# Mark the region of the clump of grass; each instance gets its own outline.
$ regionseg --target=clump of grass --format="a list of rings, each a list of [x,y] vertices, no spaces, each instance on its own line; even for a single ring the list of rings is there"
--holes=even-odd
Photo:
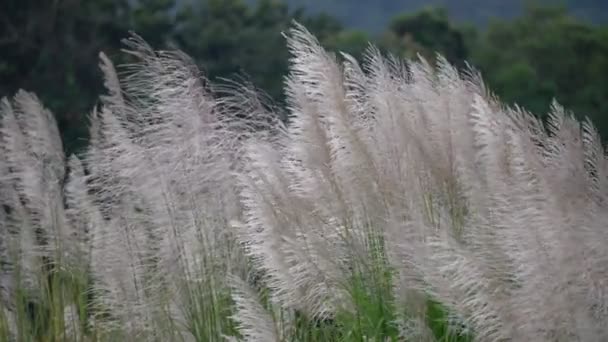
[[[112,341],[116,340],[247,341],[600,341],[608,337],[606,200],[608,185],[606,153],[591,122],[580,124],[555,104],[546,124],[519,108],[508,108],[488,92],[476,71],[458,71],[439,55],[436,64],[385,57],[371,46],[362,65],[349,55],[336,56],[325,51],[306,29],[296,24],[286,37],[293,58],[285,85],[289,125],[282,123],[267,100],[248,84],[209,85],[188,57],[179,52],[154,51],[135,35],[125,43],[134,63],[116,69],[105,55],[100,55],[107,91],[91,115],[91,143],[85,154],[65,158],[54,118],[31,93],[19,92],[12,101],[2,100],[0,114],[0,341]]]
[[[414,340],[566,340],[573,338],[592,341],[606,336],[604,291],[605,270],[597,261],[606,259],[606,249],[597,243],[607,238],[599,208],[604,206],[606,154],[590,122],[580,125],[558,106],[553,107],[548,126],[520,108],[507,108],[488,92],[474,70],[458,71],[439,55],[437,65],[383,57],[371,47],[362,66],[345,54],[341,64],[335,56],[328,54],[304,28],[296,27],[287,37],[293,57],[286,87],[290,125],[271,141],[251,141],[248,151],[248,167],[241,177],[244,221],[236,226],[251,258],[267,275],[266,283],[281,309],[302,312],[313,321],[331,316],[344,339],[408,338]]]

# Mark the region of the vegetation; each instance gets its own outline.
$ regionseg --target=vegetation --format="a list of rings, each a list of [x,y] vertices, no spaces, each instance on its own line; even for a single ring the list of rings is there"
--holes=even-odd
[[[346,28],[332,16],[292,9],[280,1],[208,0],[188,3],[174,0],[6,1],[0,3],[0,134],[0,341],[574,341],[608,340],[607,262],[608,156],[603,144],[608,138],[608,84],[601,78],[608,73],[608,28],[582,21],[563,8],[529,5],[517,19],[491,20],[485,28],[453,22],[447,9],[431,8],[395,16],[385,28],[373,33]]]
[[[100,74],[95,66],[98,52],[103,51],[121,64],[130,60],[119,53],[121,39],[127,36],[129,30],[135,31],[153,46],[164,49],[178,48],[187,53],[211,80],[228,77],[246,79],[269,95],[281,107],[283,102],[283,76],[287,71],[288,52],[281,35],[294,19],[306,25],[330,51],[344,51],[360,58],[371,39],[383,50],[402,57],[413,58],[419,53],[431,61],[437,51],[455,65],[463,66],[465,61],[482,70],[489,84],[505,102],[522,105],[541,117],[546,117],[546,109],[554,98],[579,115],[591,117],[603,136],[608,136],[608,122],[603,114],[608,100],[608,85],[603,79],[608,67],[608,29],[578,19],[565,9],[527,6],[524,14],[516,19],[492,19],[484,29],[455,22],[447,15],[454,10],[428,9],[418,12],[399,15],[399,8],[389,8],[393,21],[373,34],[346,28],[331,16],[289,8],[279,1],[264,0],[246,3],[242,0],[209,0],[189,2],[172,0],[106,1],[90,1],[85,6],[74,0],[50,1],[10,0],[0,3],[0,96],[12,96],[19,88],[35,92],[55,114],[67,152],[83,149],[88,139],[86,113],[97,102],[97,96],[103,88]],[[574,12],[585,9],[594,13],[606,13],[600,3],[578,1],[571,8]],[[489,13],[507,16],[507,11],[486,1]],[[467,13],[466,4],[459,2]],[[386,8],[378,4],[377,9]],[[372,11],[359,11],[368,14]]]
[[[424,60],[401,61],[369,48],[363,65],[346,53],[339,59],[325,51],[305,28],[296,24],[287,37],[291,58],[285,89],[290,126],[251,87],[234,82],[212,83],[202,77],[190,58],[180,52],[154,51],[137,35],[127,41],[126,52],[136,60],[117,71],[104,53],[100,57],[107,92],[91,115],[90,146],[78,157],[73,155],[66,159],[55,120],[34,95],[23,91],[1,103],[0,210],[0,341],[156,341],[160,340],[209,341],[231,340],[260,341],[599,341],[607,338],[606,261],[607,155],[591,122],[579,123],[555,103],[546,126],[527,111],[502,105],[487,90],[475,70],[457,70],[440,54],[433,65]]]
[[[361,29],[366,29],[378,32],[384,29],[384,23],[399,12],[414,12],[422,10],[429,6],[444,6],[449,12],[452,18],[460,22],[472,22],[478,25],[485,25],[496,17],[511,19],[521,14],[527,5],[556,5],[563,6],[579,18],[592,21],[597,23],[604,22],[608,19],[608,6],[604,0],[512,0],[508,1],[496,0],[412,0],[404,1],[382,0],[371,1],[363,0],[335,0],[331,1],[313,0],[284,0],[295,8],[302,6],[312,13],[324,12],[333,14],[347,25]],[[257,0],[249,0],[253,3]]]

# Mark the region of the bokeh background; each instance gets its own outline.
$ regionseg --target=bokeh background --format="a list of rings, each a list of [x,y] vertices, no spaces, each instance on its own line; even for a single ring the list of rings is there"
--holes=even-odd
[[[125,55],[120,53],[121,41],[133,30],[157,49],[180,49],[192,57],[210,79],[244,77],[266,93],[280,106],[283,98],[282,87],[288,61],[288,54],[282,34],[294,19],[308,27],[328,49],[344,51],[360,57],[371,41],[384,51],[410,58],[420,54],[432,60],[437,51],[459,66],[466,61],[481,70],[491,89],[506,102],[520,104],[542,118],[554,98],[581,118],[588,116],[596,125],[606,141],[608,134],[608,0],[526,1],[522,0],[187,0],[0,0],[0,97],[9,96],[21,88],[35,92],[56,115],[68,153],[76,152],[87,144],[87,116],[103,90],[97,54],[104,50],[116,63],[127,62]]]

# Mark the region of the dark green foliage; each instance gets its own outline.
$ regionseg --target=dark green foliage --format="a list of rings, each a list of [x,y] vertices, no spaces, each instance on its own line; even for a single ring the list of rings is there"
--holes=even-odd
[[[608,85],[604,79],[608,72],[608,29],[604,27],[595,27],[576,20],[562,8],[552,8],[530,7],[522,17],[510,22],[501,21],[493,22],[480,38],[472,52],[471,61],[481,69],[487,82],[504,101],[518,103],[536,114],[543,115],[554,98],[567,108],[582,116],[589,116],[606,139],[608,132],[608,121],[605,116],[608,111]]]
[[[419,12],[412,14],[404,14],[396,16],[391,22],[388,29],[383,35],[380,41],[382,46],[387,50],[405,57],[415,58],[418,53],[430,60],[434,59],[436,53],[440,53],[446,57],[452,63],[462,65],[463,62],[468,59],[469,54],[466,40],[468,32],[454,25],[449,19],[446,10],[442,8],[427,8]]]
[[[280,2],[268,0],[261,1],[254,7],[247,6],[243,0],[213,0],[193,2],[194,6],[178,6],[176,0],[118,0],[84,1],[73,0],[55,1],[8,0],[0,2],[0,97],[13,95],[20,88],[37,93],[45,104],[55,113],[68,152],[77,151],[87,143],[87,115],[96,103],[98,97],[103,91],[101,74],[97,66],[99,52],[103,51],[120,65],[125,55],[118,53],[123,38],[127,37],[129,31],[134,31],[156,49],[178,47],[194,58],[209,78],[230,77],[237,73],[249,77],[254,84],[275,98],[281,99],[283,77],[287,69],[287,50],[282,34],[294,18],[306,25],[321,38],[334,41],[336,47],[345,47],[340,42],[350,37],[331,38],[342,33],[342,26],[330,16],[304,17],[301,12],[288,12],[287,7]],[[359,38],[358,45],[365,39]]]
[[[304,7],[311,13],[317,13],[321,12],[330,13],[338,18],[348,26],[379,32],[385,28],[386,23],[398,13],[409,13],[421,10],[428,6],[441,6],[446,8],[451,17],[460,22],[472,22],[476,24],[485,24],[493,18],[513,18],[521,14],[526,4],[535,3],[546,5],[564,5],[574,14],[581,19],[590,20],[597,23],[605,22],[608,18],[608,2],[601,0],[406,0],[335,0],[331,1],[323,0],[285,0],[293,8]],[[250,0],[253,4],[256,0]]]
[[[91,110],[103,88],[101,73],[97,67],[99,51],[104,51],[114,58],[121,46],[120,40],[127,36],[129,30],[135,30],[151,44],[162,45],[168,36],[174,23],[168,10],[175,6],[174,0],[141,0],[136,3],[126,0],[81,1],[77,0],[49,1],[25,0],[7,0],[0,2],[0,96],[10,96],[19,88],[37,93],[45,104],[55,113],[67,150],[73,151],[83,147],[86,142],[87,127],[86,114]]]
[[[470,342],[474,341],[473,335],[463,330],[458,331],[458,327],[451,327],[448,325],[449,319],[446,309],[439,303],[430,299],[427,302],[427,316],[428,324],[432,331],[437,341],[462,342]]]
[[[433,10],[427,9],[415,15],[403,15],[395,18],[390,25],[390,30],[399,36],[411,35],[411,39],[422,45],[426,48],[443,54],[449,60],[465,60],[467,57],[467,52],[465,48],[464,34],[458,30],[453,28],[447,17],[447,12],[442,9]]]
[[[280,95],[283,81],[276,74],[284,74],[287,67],[287,51],[281,34],[288,26],[290,22],[286,7],[278,2],[262,1],[254,8],[249,7],[239,0],[209,0],[196,7],[185,7],[178,12],[179,24],[174,33],[177,44],[195,58],[202,68],[206,76],[211,78],[222,77],[234,77],[234,74],[246,74],[254,84],[274,96]]]
[[[590,116],[604,137],[608,136],[608,120],[602,115],[608,111],[608,84],[604,79],[608,72],[608,29],[575,18],[590,18],[600,23],[608,12],[604,1],[562,1],[571,10],[527,5],[543,1],[444,1],[445,9],[428,7],[417,13],[408,12],[434,3],[426,1],[315,1],[307,2],[307,11],[296,7],[305,4],[296,0],[215,0],[193,1],[165,0],[36,1],[32,0],[7,0],[0,3],[0,96],[10,96],[19,88],[35,92],[56,115],[68,153],[77,151],[87,143],[87,114],[97,102],[98,95],[103,92],[101,76],[97,66],[99,51],[103,51],[119,64],[124,61],[117,52],[129,30],[135,31],[154,47],[161,49],[176,47],[191,55],[209,79],[244,77],[280,104],[283,97],[282,89],[288,61],[288,52],[282,34],[295,19],[310,29],[329,50],[343,51],[359,57],[372,39],[385,51],[412,58],[419,53],[432,61],[437,51],[446,56],[450,62],[460,66],[466,60],[481,70],[490,87],[506,102],[517,103],[542,116],[554,98],[577,114]],[[377,26],[375,35],[343,27],[340,21],[355,27]],[[472,24],[455,24],[464,18],[475,23],[489,21],[487,28],[481,29]],[[514,19],[496,21],[490,17],[513,17],[524,10],[523,15]],[[331,14],[313,14],[326,9]]]

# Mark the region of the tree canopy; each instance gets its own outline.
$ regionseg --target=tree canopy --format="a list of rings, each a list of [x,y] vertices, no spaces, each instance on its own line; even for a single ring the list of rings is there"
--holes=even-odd
[[[102,88],[97,55],[101,50],[120,62],[121,39],[133,30],[157,49],[178,48],[191,55],[210,79],[244,77],[280,104],[284,95],[281,90],[287,68],[288,53],[282,33],[296,20],[308,27],[327,49],[361,55],[371,41],[385,51],[404,57],[414,57],[418,54],[432,60],[438,51],[451,62],[461,66],[466,61],[481,70],[491,89],[506,102],[519,104],[542,117],[554,99],[573,111],[590,117],[607,139],[608,135],[608,83],[603,80],[608,73],[608,27],[584,20],[584,13],[599,12],[605,5],[597,1],[583,1],[563,7],[525,6],[522,15],[509,19],[490,19],[486,27],[480,28],[472,16],[469,23],[463,23],[461,15],[454,15],[454,3],[448,2],[446,7],[428,7],[416,12],[401,12],[405,8],[379,1],[375,10],[389,10],[393,19],[378,32],[357,30],[346,26],[334,16],[294,7],[295,1],[258,0],[210,0],[187,2],[172,0],[104,0],[83,2],[76,0],[49,1],[8,0],[0,2],[0,96],[10,96],[19,88],[36,92],[56,115],[67,149],[74,152],[86,144],[87,114],[95,105]],[[487,1],[483,8],[509,16],[509,12],[496,1]],[[461,12],[474,4],[473,0],[458,5]],[[346,1],[331,2],[333,7],[346,6]]]

